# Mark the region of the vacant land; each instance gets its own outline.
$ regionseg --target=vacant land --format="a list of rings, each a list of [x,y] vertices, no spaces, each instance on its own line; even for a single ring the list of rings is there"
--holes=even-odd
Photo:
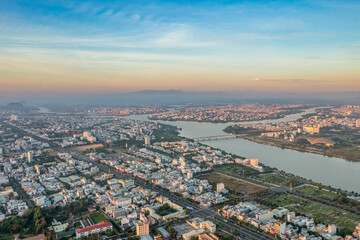
[[[95,224],[99,223],[103,221],[108,221],[108,218],[101,213],[99,212],[91,212],[93,213],[89,213],[91,214],[89,215],[92,220],[94,223]]]
[[[289,187],[291,182],[293,187],[301,185],[301,182],[297,181],[296,178],[292,177],[288,177],[275,173],[273,174],[266,174],[255,176],[253,177],[256,179],[264,182],[273,184],[283,186]]]
[[[237,193],[242,193],[244,192],[248,194],[251,194],[259,192],[265,189],[265,187],[263,187],[238,179],[231,177],[226,176],[219,173],[213,172],[214,173],[207,174],[200,177],[202,179],[207,179],[210,183],[214,184],[219,183],[224,183],[226,189],[235,191]]]
[[[89,144],[91,145],[87,145],[72,147],[71,150],[74,151],[85,151],[90,149],[101,148],[104,146],[101,144]]]
[[[297,191],[298,191],[306,195],[307,195],[319,198],[323,198],[323,199],[332,201],[338,198],[339,196],[338,194],[330,192],[325,190],[319,189],[315,187],[309,186],[304,186],[297,189]]]
[[[316,220],[326,224],[335,224],[340,227],[354,229],[356,225],[360,222],[360,217],[357,216],[345,211],[330,206],[307,200],[290,195],[280,195],[278,196],[269,197],[263,200],[268,204],[270,204],[273,206],[277,206],[284,207],[291,211],[297,212],[297,213],[312,217]]]

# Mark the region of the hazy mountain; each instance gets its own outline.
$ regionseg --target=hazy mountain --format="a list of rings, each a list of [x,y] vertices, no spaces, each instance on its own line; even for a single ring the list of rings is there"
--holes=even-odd
[[[6,103],[10,101],[21,101],[33,106],[53,106],[57,105],[80,106],[88,105],[99,106],[123,106],[146,105],[181,104],[221,104],[249,102],[270,103],[304,103],[327,104],[360,104],[360,92],[333,92],[311,93],[274,93],[249,91],[239,92],[187,92],[171,89],[173,90],[146,90],[133,92],[114,94],[68,95],[57,95],[53,96],[13,98],[6,101],[3,97],[2,104]],[[4,108],[20,109],[24,106],[19,103],[12,103]]]
[[[37,108],[26,106],[25,107],[22,103],[16,102],[11,102],[4,106],[0,106],[0,110],[15,111],[27,111],[36,109]]]

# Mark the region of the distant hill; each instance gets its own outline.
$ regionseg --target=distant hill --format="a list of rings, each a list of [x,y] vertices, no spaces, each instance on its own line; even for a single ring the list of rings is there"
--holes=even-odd
[[[4,106],[0,106],[0,110],[17,111],[25,111],[34,110],[37,108],[26,106],[23,105],[23,104],[16,102],[12,102],[14,103],[10,103]]]
[[[180,90],[171,89],[169,90],[145,90],[133,92],[127,93],[128,94],[132,95],[136,94],[149,95],[156,95],[160,94],[165,95],[173,95],[182,94],[184,93]]]
[[[173,89],[165,90],[146,90],[123,93],[103,94],[92,94],[56,95],[39,97],[35,96],[30,98],[23,97],[22,100],[32,105],[37,105],[50,107],[65,106],[63,105],[74,106],[131,106],[154,105],[192,104],[220,104],[257,102],[258,103],[302,103],[325,104],[360,104],[360,92],[330,92],[282,93],[247,91],[239,91],[223,92],[219,91],[207,92],[192,92]],[[7,100],[14,102],[0,108],[0,110],[18,110],[22,111],[36,109],[17,103],[18,99]]]

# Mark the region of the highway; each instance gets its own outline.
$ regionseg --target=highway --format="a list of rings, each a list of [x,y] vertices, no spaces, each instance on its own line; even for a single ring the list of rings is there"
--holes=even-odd
[[[37,140],[48,143],[53,149],[61,153],[66,153],[71,154],[73,158],[79,160],[93,163],[94,165],[98,167],[102,170],[114,174],[117,178],[124,179],[133,179],[136,185],[146,188],[151,189],[158,192],[162,195],[166,197],[175,203],[185,208],[188,208],[191,216],[203,218],[207,219],[212,220],[217,223],[219,227],[224,229],[243,239],[255,240],[259,240],[274,239],[274,238],[264,233],[256,232],[253,230],[246,227],[241,226],[225,218],[220,215],[214,210],[207,208],[202,207],[196,204],[174,194],[140,179],[126,173],[120,172],[115,169],[104,164],[99,162],[92,161],[87,157],[79,153],[71,152],[64,148],[50,141],[38,136],[28,132],[20,128],[2,121],[1,122],[3,125],[11,128],[17,131],[23,135],[29,136]]]

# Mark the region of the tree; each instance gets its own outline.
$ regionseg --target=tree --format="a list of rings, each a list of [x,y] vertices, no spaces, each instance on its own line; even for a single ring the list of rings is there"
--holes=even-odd
[[[151,211],[147,210],[145,212],[145,216],[149,216],[150,212]]]
[[[188,215],[189,214],[189,210],[187,209],[185,209],[184,212],[185,215]]]

